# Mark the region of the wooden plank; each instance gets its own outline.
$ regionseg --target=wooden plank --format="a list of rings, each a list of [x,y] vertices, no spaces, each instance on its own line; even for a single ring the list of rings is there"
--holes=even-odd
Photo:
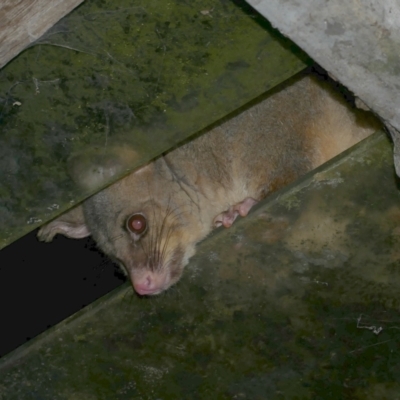
[[[8,62],[41,36],[58,21],[80,4],[84,0],[2,0],[0,3],[0,69]]]

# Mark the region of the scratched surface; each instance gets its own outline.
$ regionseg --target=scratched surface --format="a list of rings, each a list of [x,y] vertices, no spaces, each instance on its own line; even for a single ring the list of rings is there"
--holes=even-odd
[[[0,399],[117,399],[335,399],[395,399],[400,391],[400,356],[398,351],[400,338],[399,294],[400,282],[400,197],[394,172],[390,144],[383,134],[379,133],[263,202],[249,217],[237,221],[231,229],[219,230],[200,245],[181,281],[163,295],[153,298],[137,298],[127,285],[117,290],[0,360]]]
[[[88,0],[58,23],[45,35],[0,71],[0,248],[47,221],[121,176],[219,119],[305,67],[304,56],[295,46],[274,31],[245,1],[215,0],[166,1],[122,0]],[[72,183],[68,170],[76,177],[88,170],[96,170],[99,161],[116,164],[116,174],[108,180],[99,180],[87,190],[79,189]],[[114,155],[122,146],[129,155],[122,160]],[[81,159],[80,164],[71,166],[71,159]]]

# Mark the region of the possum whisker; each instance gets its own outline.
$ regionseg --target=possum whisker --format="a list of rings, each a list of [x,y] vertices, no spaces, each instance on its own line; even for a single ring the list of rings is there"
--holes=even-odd
[[[159,256],[158,252],[162,239],[162,227],[163,223],[162,221],[160,225],[158,222],[155,226],[155,231],[154,231],[156,239],[154,246],[153,253],[155,257],[153,267],[152,265],[153,269],[159,262]],[[160,220],[160,215],[157,216],[159,217],[155,220],[158,221]]]
[[[160,248],[159,255],[159,260],[157,261],[164,260],[165,260],[166,250],[168,248],[168,244],[172,234],[172,229],[173,228],[169,227],[167,232],[166,233],[164,242],[161,249]],[[161,243],[160,242],[160,247],[161,247]],[[164,227],[163,228],[164,230]]]
[[[141,240],[141,245],[144,252],[146,256],[146,259],[150,261],[151,263],[151,256],[155,253],[153,252],[154,248],[154,241],[156,240],[156,236],[153,231],[151,227],[149,225],[148,230],[148,243],[146,243],[146,249],[145,251],[144,241]],[[155,198],[154,197],[153,191],[151,189],[150,181],[148,177],[147,176],[146,182],[148,197],[151,199]],[[151,202],[153,203],[152,210],[152,214],[149,218],[148,223],[151,221],[157,221],[156,217],[154,201]],[[152,268],[150,263],[150,268]]]
[[[110,241],[113,242],[114,242],[122,238],[124,235],[122,232],[121,234],[119,234],[115,236],[110,238]]]
[[[165,235],[165,238],[164,243],[161,250],[159,254],[159,259],[164,260],[165,255],[168,244],[172,234],[172,226],[169,226],[169,227]],[[171,216],[176,218],[174,211],[170,208],[169,203],[167,208],[166,213],[161,225],[161,230],[160,234],[162,235],[164,232],[167,225],[167,219]]]
[[[131,290],[127,291],[126,292],[123,296],[123,300],[127,302],[132,303],[132,300],[133,302],[136,296],[134,294],[135,292]]]
[[[178,208],[171,208],[171,198],[169,198],[167,207],[165,213],[164,217],[162,220],[158,234],[160,239],[158,244],[157,255],[157,265],[161,265],[163,260],[165,260],[165,256],[167,247],[173,231],[173,227],[171,225],[172,222],[177,219],[177,212]],[[165,228],[170,225],[166,233]],[[164,238],[163,245],[162,240],[163,236]],[[166,222],[169,220],[169,224]]]
[[[139,240],[139,243],[147,259],[149,258],[149,254],[145,245],[144,246],[144,242],[141,240]]]

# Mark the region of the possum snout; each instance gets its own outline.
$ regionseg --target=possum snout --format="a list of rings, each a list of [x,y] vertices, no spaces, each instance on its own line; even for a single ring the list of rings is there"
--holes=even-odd
[[[183,261],[184,253],[182,248],[179,245],[172,253],[172,257],[167,260],[161,260],[155,265],[152,261],[153,258],[159,259],[159,257],[153,257],[146,260],[145,264],[138,262],[135,263],[135,259],[131,260],[130,265],[127,269],[134,290],[140,295],[155,295],[160,293],[167,289],[179,280],[182,274],[183,269],[185,265]]]
[[[130,277],[132,285],[136,292],[140,295],[155,295],[160,293],[170,286],[169,282],[169,278],[166,270],[164,268],[163,273],[146,270],[139,274],[131,273]]]

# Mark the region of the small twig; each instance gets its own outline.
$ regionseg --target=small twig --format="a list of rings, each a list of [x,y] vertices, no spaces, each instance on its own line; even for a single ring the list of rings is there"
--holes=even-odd
[[[365,329],[370,330],[375,334],[378,335],[383,329],[383,327],[370,326],[364,325],[360,325],[360,322],[362,318],[363,314],[360,314],[360,315],[357,320],[357,328],[361,329]]]

